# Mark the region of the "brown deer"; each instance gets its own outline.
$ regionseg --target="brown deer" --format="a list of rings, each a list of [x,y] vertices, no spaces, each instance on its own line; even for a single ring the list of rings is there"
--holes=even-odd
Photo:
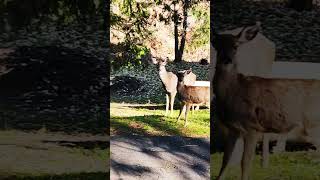
[[[243,152],[241,162],[241,167],[242,171],[241,176],[241,180],[248,180],[258,138],[261,133],[288,133],[294,130],[299,133],[308,142],[320,147],[320,137],[318,132],[320,125],[320,114],[318,110],[320,103],[320,80],[316,80],[275,78],[265,78],[253,76],[245,76],[237,71],[237,66],[241,59],[236,59],[236,54],[239,47],[244,44],[254,39],[260,30],[259,23],[258,25],[245,27],[237,35],[227,34],[215,34],[212,42],[217,52],[217,60],[213,80],[215,97],[217,106],[215,107],[218,118],[220,122],[227,130],[227,136],[224,148],[224,152],[223,161],[218,178],[220,180],[224,178],[226,169],[230,160],[237,139],[242,138],[244,142]]]
[[[185,113],[185,120],[184,127],[188,126],[187,125],[187,115],[192,105],[197,104],[209,104],[210,100],[210,87],[208,86],[190,86],[185,84],[185,79],[191,72],[191,70],[186,70],[178,72],[177,77],[178,75],[178,84],[177,88],[178,92],[178,97],[182,103],[182,104],[179,115],[177,119],[177,123],[179,121],[184,111]]]
[[[184,78],[184,84],[188,86],[205,86],[210,87],[210,82],[208,81],[197,81],[196,79],[196,75],[192,72],[192,68],[190,68],[188,69],[188,73]],[[199,110],[201,104],[193,104],[191,105],[192,113],[193,115],[195,110]],[[183,109],[184,111],[186,107],[183,107]],[[182,113],[184,113],[183,111]]]

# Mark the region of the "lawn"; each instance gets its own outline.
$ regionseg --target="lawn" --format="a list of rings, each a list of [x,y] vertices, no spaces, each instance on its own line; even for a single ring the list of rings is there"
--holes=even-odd
[[[256,155],[253,166],[251,174],[252,176],[251,180],[314,180],[320,180],[320,156],[316,152],[308,151],[301,151],[299,152],[287,152],[279,154],[272,154],[270,157],[270,163],[268,168],[264,169],[260,166],[260,156]],[[211,179],[215,180],[221,167],[222,157],[222,153],[216,153],[211,155]],[[225,180],[232,180],[239,179],[241,173],[240,169],[240,165],[236,166],[233,166],[228,169]]]
[[[172,115],[173,116],[164,116],[165,110],[165,106],[160,104],[135,104],[115,103],[111,103],[111,107],[110,112],[111,116],[110,129],[111,135],[122,134],[154,135],[161,136],[173,135],[174,136],[201,137],[210,137],[210,113],[209,109],[202,109],[195,111],[193,115],[191,111],[189,112],[188,119],[188,126],[184,129],[184,118],[181,118],[177,124],[176,120],[179,113],[178,106]]]

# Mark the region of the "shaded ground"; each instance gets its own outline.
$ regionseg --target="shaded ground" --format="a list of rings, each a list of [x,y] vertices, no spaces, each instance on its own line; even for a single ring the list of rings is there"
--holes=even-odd
[[[151,136],[147,137],[130,135],[132,136],[111,136],[111,172],[110,170],[111,180],[128,179],[173,179],[177,180],[182,179],[198,180],[199,179],[208,179],[210,175],[209,167],[210,158],[209,139],[201,138],[189,138],[174,136]]]
[[[30,179],[40,177],[60,176],[68,176],[81,177],[75,175],[82,173],[96,174],[98,176],[102,176],[108,172],[109,147],[109,140],[107,136],[95,136],[87,134],[67,135],[59,133],[51,134],[39,133],[28,133],[17,131],[0,131],[0,145],[1,149],[0,156],[0,178],[17,176],[17,179],[23,179],[24,175]]]

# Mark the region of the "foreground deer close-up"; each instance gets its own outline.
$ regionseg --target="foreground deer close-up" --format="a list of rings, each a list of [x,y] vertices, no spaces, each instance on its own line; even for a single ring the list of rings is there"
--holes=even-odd
[[[227,34],[215,34],[212,42],[217,52],[217,60],[213,80],[215,99],[217,105],[215,109],[218,117],[219,123],[227,130],[226,135],[226,140],[224,146],[224,153],[222,165],[218,178],[220,180],[224,178],[226,170],[235,147],[237,139],[242,138],[244,142],[243,152],[241,162],[241,180],[248,180],[257,142],[261,133],[278,133],[284,134],[292,132],[297,132],[305,141],[313,144],[319,148],[320,142],[318,130],[320,126],[320,113],[318,110],[320,103],[320,80],[310,79],[298,79],[252,76],[244,75],[238,72],[237,67],[241,60],[236,58],[236,54],[240,46],[254,39],[261,29],[260,24],[254,26],[244,27],[237,35]]]

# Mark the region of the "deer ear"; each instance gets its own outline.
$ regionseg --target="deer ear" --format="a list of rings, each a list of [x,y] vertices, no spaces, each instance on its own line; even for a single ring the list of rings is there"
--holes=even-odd
[[[256,25],[247,27],[244,27],[236,37],[238,38],[238,42],[241,43],[245,43],[252,40],[256,37],[259,32],[261,28],[261,23],[259,22],[257,22]]]

